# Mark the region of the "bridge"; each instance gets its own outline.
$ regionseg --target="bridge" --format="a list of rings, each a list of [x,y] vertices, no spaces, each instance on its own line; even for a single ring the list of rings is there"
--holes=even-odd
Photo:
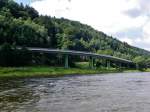
[[[126,64],[128,66],[132,65],[133,64],[134,64],[132,61],[116,57],[108,55],[96,54],[97,53],[86,52],[71,50],[62,50],[58,49],[42,48],[26,47],[29,51],[43,53],[50,53],[57,54],[61,54],[65,56],[65,68],[69,68],[69,63],[68,65],[69,59],[69,55],[74,55],[85,56],[89,57],[90,61],[88,62],[91,64],[89,64],[91,68],[94,68],[94,59],[106,59],[107,61],[107,68],[111,67],[110,66],[110,61],[121,63],[120,64],[121,67],[121,64]],[[19,48],[20,50],[20,47]]]

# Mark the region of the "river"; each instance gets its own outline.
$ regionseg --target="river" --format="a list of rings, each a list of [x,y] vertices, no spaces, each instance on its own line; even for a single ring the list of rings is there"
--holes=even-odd
[[[150,73],[118,73],[116,74],[108,74],[96,75],[68,76],[56,78],[37,78],[15,79],[0,79],[0,112],[150,112]]]

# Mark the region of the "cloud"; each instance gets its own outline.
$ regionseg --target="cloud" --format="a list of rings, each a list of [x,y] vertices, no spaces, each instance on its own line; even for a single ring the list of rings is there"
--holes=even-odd
[[[150,44],[150,21],[146,22],[148,23],[143,27],[143,42],[147,44]]]
[[[129,43],[130,44],[140,47],[150,49],[150,33],[148,32],[148,28],[150,28],[150,21],[149,23],[150,17],[150,1],[148,0],[42,0],[40,1],[36,1],[31,3],[31,6],[38,10],[40,14],[54,16],[59,18],[62,17],[67,18],[72,20],[76,20],[86,24],[90,25],[96,29],[104,32],[110,35],[114,36],[123,41],[125,41]],[[134,41],[137,39],[138,37],[138,41]],[[148,43],[149,45],[146,44]]]
[[[116,36],[121,38],[122,37],[126,37],[127,35],[131,35],[129,36],[133,38],[131,39],[136,39],[138,37],[142,37],[143,35],[143,28],[142,27],[139,27],[135,28],[130,28],[116,33],[113,35],[117,35]]]
[[[133,9],[125,11],[125,14],[129,15],[131,17],[135,18],[141,16],[143,12],[140,10],[136,8],[134,9]]]
[[[150,1],[148,0],[135,0],[137,1],[137,5],[134,7],[125,11],[126,14],[131,17],[135,18],[139,16],[145,15],[150,16],[150,11],[149,13],[150,9]]]
[[[113,34],[119,37],[121,41],[129,43],[131,45],[137,46],[137,47],[141,46],[140,47],[150,51],[150,31],[149,33],[150,25],[150,21],[147,21],[145,25],[143,25],[143,27],[132,29],[125,30],[115,34]]]
[[[127,37],[126,37],[119,39],[123,42],[126,42],[131,45],[133,44],[133,40]]]

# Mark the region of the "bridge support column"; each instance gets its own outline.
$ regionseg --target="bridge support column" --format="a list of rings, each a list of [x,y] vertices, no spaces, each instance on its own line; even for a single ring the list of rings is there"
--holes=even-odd
[[[110,67],[110,61],[107,61],[107,69],[111,68]]]
[[[65,54],[65,68],[69,68],[68,59],[69,58],[68,54]]]
[[[121,70],[122,66],[122,63],[119,63],[119,67]]]
[[[41,55],[41,64],[44,65],[46,60],[45,61],[45,57],[44,53],[40,53]]]
[[[139,67],[139,64],[136,63],[136,68],[138,71]]]
[[[127,67],[127,69],[130,69],[130,64],[128,62]]]
[[[89,67],[92,69],[94,69],[94,58],[92,57],[90,57],[89,63]]]

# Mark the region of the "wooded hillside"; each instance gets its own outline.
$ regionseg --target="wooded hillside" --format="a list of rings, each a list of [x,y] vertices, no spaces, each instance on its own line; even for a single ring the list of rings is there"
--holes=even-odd
[[[124,43],[118,40],[117,39],[107,35],[104,33],[96,30],[89,26],[76,21],[72,21],[67,19],[62,18],[60,19],[54,17],[46,16],[39,15],[37,11],[33,8],[28,6],[24,6],[23,4],[18,4],[15,2],[11,0],[0,0],[0,56],[0,65],[3,66],[24,65],[28,63],[30,59],[30,63],[31,61],[31,57],[36,57],[28,55],[31,53],[27,52],[22,52],[27,50],[23,49],[23,50],[18,52],[18,50],[14,48],[17,46],[40,47],[67,49],[85,51],[98,53],[102,54],[106,54],[135,61],[135,62],[140,63],[146,64],[146,65],[150,63],[150,52],[143,49],[137,48],[132,46],[127,43]],[[20,59],[18,63],[15,58]],[[51,63],[50,59],[47,63]],[[13,63],[10,61],[14,60]],[[48,58],[51,59],[51,57]]]

